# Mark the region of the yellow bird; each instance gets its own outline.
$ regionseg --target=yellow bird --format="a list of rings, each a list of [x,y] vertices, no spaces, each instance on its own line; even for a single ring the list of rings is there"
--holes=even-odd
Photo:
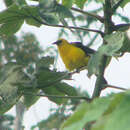
[[[63,61],[66,67],[69,71],[72,71],[76,69],[80,69],[82,67],[87,66],[89,58],[90,58],[91,54],[95,53],[96,52],[92,49],[85,46],[83,46],[81,42],[75,42],[69,43],[67,40],[63,39],[59,39],[59,40],[53,43],[54,45],[55,43],[58,47],[58,50]]]

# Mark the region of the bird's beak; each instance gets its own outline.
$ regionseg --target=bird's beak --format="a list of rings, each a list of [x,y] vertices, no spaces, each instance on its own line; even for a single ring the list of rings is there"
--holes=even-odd
[[[63,41],[59,40],[51,44],[53,44],[56,45],[54,44],[58,45]]]

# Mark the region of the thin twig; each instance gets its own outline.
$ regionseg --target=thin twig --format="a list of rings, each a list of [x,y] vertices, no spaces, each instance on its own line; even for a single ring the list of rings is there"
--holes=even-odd
[[[128,90],[128,89],[116,86],[107,84],[102,85],[106,88],[112,88],[121,90],[125,90],[124,91]]]
[[[83,96],[63,96],[55,95],[41,94],[42,93],[36,94],[32,93],[28,92],[30,93],[26,92],[23,92],[24,95],[31,95],[36,96],[45,97],[58,98],[62,98],[73,99],[77,99],[81,100],[79,99],[85,100],[89,102],[91,101],[91,99],[87,97]]]
[[[97,19],[102,23],[104,22],[104,18],[100,16],[93,13],[90,13],[76,8],[72,7],[71,9],[74,11],[76,11],[89,16],[93,17]]]

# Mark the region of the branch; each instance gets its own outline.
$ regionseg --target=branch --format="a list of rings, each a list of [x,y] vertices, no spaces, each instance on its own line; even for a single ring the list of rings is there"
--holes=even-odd
[[[112,88],[122,90],[126,90],[124,91],[128,90],[128,89],[116,86],[107,84],[102,85],[106,88]]]
[[[124,0],[119,0],[113,7],[113,12],[112,10],[113,14],[116,10],[121,4]]]
[[[49,24],[41,20],[34,16],[27,10],[29,12],[30,16],[31,17],[35,20],[41,24],[48,26],[55,27],[64,28],[75,29],[85,31],[89,31],[99,33],[103,38],[104,34],[102,31],[93,29],[89,29],[81,27],[68,26],[60,25]]]
[[[100,66],[99,73],[97,76],[96,82],[94,90],[92,97],[93,100],[95,97],[99,97],[101,92],[104,88],[103,84],[107,84],[107,82],[104,77],[104,73],[107,62],[107,56],[103,56],[101,60]],[[111,19],[112,15],[111,1],[109,0],[105,0],[104,9],[104,22],[105,30],[105,34],[109,34],[112,33],[113,29],[112,31],[112,28],[114,25]],[[104,42],[103,40],[103,44],[106,44],[105,40]]]
[[[93,13],[90,13],[76,8],[72,7],[71,9],[74,11],[76,11],[89,16],[93,17],[97,19],[102,23],[104,22],[104,18],[100,16]]]
[[[126,29],[130,28],[130,24],[119,24],[114,26],[114,30],[117,31],[125,28]]]
[[[104,23],[105,29],[105,33],[109,34],[112,33],[114,25],[114,23],[112,21],[112,14],[113,14],[111,5],[111,1],[109,0],[105,0],[104,9],[104,20],[105,18]]]
[[[98,74],[95,86],[94,91],[92,97],[93,100],[95,97],[99,97],[101,92],[104,88],[104,86],[102,85],[107,84],[107,82],[104,77],[104,73],[107,61],[107,57],[105,56],[104,56],[101,61],[102,64],[100,66],[99,74]]]
[[[21,93],[25,95],[30,95],[44,97],[48,97],[57,98],[61,98],[74,99],[85,100],[89,102],[91,101],[91,99],[87,97],[83,96],[63,96],[55,95],[41,94],[42,93],[36,94],[32,93],[28,92],[30,93],[25,92]]]

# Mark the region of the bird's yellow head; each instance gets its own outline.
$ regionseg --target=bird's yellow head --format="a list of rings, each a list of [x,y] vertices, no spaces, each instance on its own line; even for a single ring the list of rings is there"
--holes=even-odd
[[[68,41],[62,38],[53,43],[53,44],[57,44],[55,45],[59,46],[63,44],[68,43]]]

